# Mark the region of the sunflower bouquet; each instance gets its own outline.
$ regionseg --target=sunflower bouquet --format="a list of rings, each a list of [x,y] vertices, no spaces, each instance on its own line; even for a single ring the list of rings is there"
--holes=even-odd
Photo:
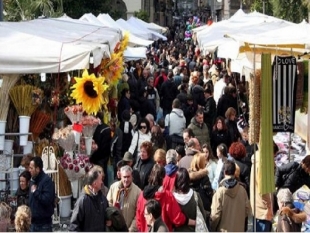
[[[100,119],[90,115],[86,115],[88,116],[83,116],[80,122],[81,123],[83,127],[82,132],[84,137],[92,137],[96,128],[101,122],[101,120]]]
[[[67,127],[60,129],[55,129],[55,131],[52,136],[52,139],[56,141],[59,145],[61,147],[66,151],[69,152],[69,151],[73,151],[75,147],[75,137],[74,132],[71,125],[68,125]]]
[[[88,114],[96,114],[102,107],[102,105],[106,105],[107,103],[103,96],[103,93],[107,90],[108,86],[105,82],[105,78],[103,77],[96,77],[95,74],[88,74],[88,70],[84,70],[82,77],[76,77],[74,78],[76,82],[71,88],[73,89],[71,95],[71,97],[75,99],[77,104],[82,104],[83,110]]]
[[[64,109],[64,112],[70,120],[72,124],[79,122],[81,120],[83,113],[83,107],[80,105],[72,105],[74,106],[69,106]]]

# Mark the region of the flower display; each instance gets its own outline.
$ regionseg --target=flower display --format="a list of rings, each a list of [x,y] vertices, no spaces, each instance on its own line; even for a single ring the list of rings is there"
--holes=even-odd
[[[59,129],[55,129],[55,131],[52,136],[52,139],[56,141],[59,145],[61,147],[66,151],[71,151],[74,149],[75,145],[75,137],[74,132],[71,125],[68,125],[67,127]]]
[[[74,106],[69,106],[64,109],[64,112],[70,120],[72,124],[75,123],[79,122],[82,117],[83,113],[83,107],[80,105],[72,105]]]
[[[71,94],[71,97],[75,99],[77,104],[82,104],[82,106],[85,112],[89,114],[95,114],[100,110],[102,106],[105,102],[103,97],[103,93],[107,90],[108,86],[107,84],[104,84],[105,78],[103,77],[98,77],[98,78],[93,74],[89,75],[87,70],[84,70],[82,77],[76,77],[74,78],[76,82],[72,87],[73,90]]]
[[[91,164],[87,155],[80,154],[78,155],[74,158],[68,153],[65,152],[63,156],[61,157],[60,162],[61,165],[65,171],[67,175],[69,180],[72,181],[76,180],[84,176],[93,166],[92,162]]]
[[[100,119],[95,117],[91,115],[86,115],[88,116],[83,116],[80,122],[81,125],[82,123],[83,128],[82,132],[84,137],[92,137],[95,130],[97,126],[97,125],[101,123],[101,121]]]
[[[123,75],[121,75],[124,69],[123,64],[123,54],[128,45],[129,39],[129,33],[125,33],[123,38],[120,43],[117,44],[114,49],[114,53],[111,54],[111,58],[107,58],[102,60],[101,65],[101,72],[104,77],[106,77],[108,83],[111,84],[116,84],[121,77]]]

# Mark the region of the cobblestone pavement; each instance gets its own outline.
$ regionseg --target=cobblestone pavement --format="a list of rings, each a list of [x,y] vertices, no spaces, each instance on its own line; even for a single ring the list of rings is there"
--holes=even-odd
[[[53,226],[53,232],[68,232],[68,229],[70,221],[70,217],[66,218],[60,218],[60,222],[58,223],[54,223]]]

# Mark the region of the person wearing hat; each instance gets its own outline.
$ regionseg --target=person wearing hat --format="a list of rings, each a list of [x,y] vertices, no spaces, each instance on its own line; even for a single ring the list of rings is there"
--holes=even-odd
[[[165,170],[166,174],[163,181],[163,189],[169,191],[173,191],[175,182],[176,173],[178,169],[177,162],[177,154],[176,150],[172,149],[171,149],[167,151],[166,156],[166,163]]]
[[[131,167],[132,169],[133,167],[133,155],[129,152],[127,151],[124,155],[122,161],[125,167],[125,165],[127,165]],[[137,170],[133,170],[132,174],[133,178],[133,183],[137,185],[140,189],[141,187],[141,182],[139,172]]]

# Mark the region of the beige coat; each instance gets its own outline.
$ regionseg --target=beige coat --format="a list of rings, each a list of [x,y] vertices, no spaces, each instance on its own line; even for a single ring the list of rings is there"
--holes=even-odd
[[[251,214],[251,208],[247,194],[245,189],[234,179],[224,178],[220,184],[220,186],[215,193],[212,200],[211,213],[211,231],[244,232],[245,222],[246,217]]]
[[[129,231],[137,231],[136,225],[136,221],[135,217],[136,213],[137,201],[141,191],[138,186],[133,183],[132,183],[130,187],[129,188],[129,192],[127,196],[124,201],[124,205],[122,210],[121,210],[126,222],[127,228],[128,226]],[[115,205],[119,188],[122,187],[121,182],[122,181],[117,181],[111,185],[109,191],[107,195],[107,199],[109,203],[109,206],[113,206]]]
[[[273,215],[273,196],[271,193],[262,195],[258,193],[258,180],[259,172],[258,174],[259,162],[259,151],[256,151],[256,156],[255,161],[256,159],[255,171],[254,168],[254,154],[252,157],[251,179],[250,182],[250,195],[251,205],[253,209],[253,214],[255,214],[256,218],[260,220],[265,220],[272,221]],[[256,176],[254,181],[254,173],[256,173],[255,176]]]

